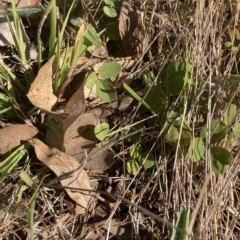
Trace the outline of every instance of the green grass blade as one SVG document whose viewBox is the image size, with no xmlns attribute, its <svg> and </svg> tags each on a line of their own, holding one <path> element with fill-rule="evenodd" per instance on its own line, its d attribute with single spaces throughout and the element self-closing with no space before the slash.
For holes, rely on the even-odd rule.
<svg viewBox="0 0 240 240">
<path fill-rule="evenodd" d="M 3 161 L 0 164 L 0 172 L 1 174 L 0 179 L 0 183 L 5 179 L 3 178 L 7 177 L 12 170 L 22 158 L 26 153 L 26 151 L 30 146 L 30 144 L 29 143 L 25 143 L 19 147 Z"/>
<path fill-rule="evenodd" d="M 189 213 L 185 206 L 183 205 L 181 205 L 180 209 L 180 213 L 178 218 L 177 220 L 176 227 L 183 230 L 185 232 L 187 232 L 188 223 L 188 219 Z M 176 229 L 174 229 L 171 238 L 171 240 L 187 240 L 187 238 L 186 234 L 182 233 Z"/>
<path fill-rule="evenodd" d="M 40 34 L 41 36 L 41 30 L 44 23 L 53 6 L 55 2 L 55 0 L 51 0 L 48 5 L 46 9 L 45 8 L 44 13 L 39 24 L 38 29 L 37 39 L 38 49 L 38 69 L 40 69 L 42 65 L 42 51 L 41 38 Z"/>
<path fill-rule="evenodd" d="M 8 8 L 4 10 L 0 10 L 0 16 L 5 16 L 6 14 L 10 16 L 12 16 L 14 13 L 14 11 L 20 16 L 29 16 L 35 14 L 40 13 L 44 11 L 44 8 L 43 7 L 39 5 L 40 6 L 25 7 L 15 9 L 17 10 L 12 11 L 14 10 L 12 8 Z"/>
<path fill-rule="evenodd" d="M 74 0 L 71 5 L 67 14 L 64 21 L 61 31 L 58 37 L 59 38 L 59 42 L 61 43 L 63 38 L 63 35 L 65 31 L 67 25 L 70 15 L 71 12 L 75 3 L 75 0 Z M 55 52 L 56 54 L 56 49 Z"/>
<path fill-rule="evenodd" d="M 27 86 L 27 87 L 28 88 L 24 89 L 25 94 L 30 86 L 30 78 L 28 74 L 26 72 L 24 66 L 24 64 L 27 64 L 27 60 L 25 50 L 25 45 L 22 30 L 21 21 L 18 15 L 16 7 L 16 0 L 11 0 L 12 8 L 12 14 L 14 22 L 14 26 L 16 31 L 13 31 L 12 26 L 8 17 L 7 15 L 7 17 L 10 30 L 16 47 L 18 52 L 18 56 L 20 59 L 21 60 L 24 71 L 24 75 Z"/>
<path fill-rule="evenodd" d="M 37 186 L 33 179 L 26 173 L 28 172 L 22 171 L 20 174 L 21 179 L 30 187 L 31 187 L 36 190 L 37 188 Z"/>
<path fill-rule="evenodd" d="M 21 29 L 19 15 L 18 17 L 16 6 L 16 1 L 14 0 L 11 1 L 12 5 L 12 10 L 14 22 L 15 27 L 16 31 L 15 43 L 18 50 L 18 55 L 23 62 L 24 63 L 26 63 L 25 46 L 24 47 L 23 35 Z M 14 34 L 13 35 L 14 37 Z"/>
<path fill-rule="evenodd" d="M 48 58 L 50 58 L 54 55 L 55 51 L 56 42 L 57 26 L 57 18 L 56 14 L 57 10 L 56 5 L 56 1 L 54 1 L 52 7 L 50 14 L 50 30 L 49 47 L 49 54 Z"/>
<path fill-rule="evenodd" d="M 142 103 L 153 115 L 157 115 L 156 114 L 152 109 L 139 95 L 129 86 L 125 83 L 123 83 L 124 88 L 127 92 L 128 91 L 129 94 L 138 101 Z"/>
<path fill-rule="evenodd" d="M 18 210 L 20 204 L 21 204 L 23 192 L 25 189 L 25 187 L 21 181 L 20 186 L 18 189 L 18 191 L 16 201 L 14 205 L 13 214 Z"/>
<path fill-rule="evenodd" d="M 38 188 L 34 193 L 34 195 L 32 197 L 28 211 L 27 219 L 29 227 L 30 235 L 30 239 L 32 240 L 36 239 L 34 237 L 34 213 L 36 201 L 39 193 L 39 192 Z"/>
</svg>

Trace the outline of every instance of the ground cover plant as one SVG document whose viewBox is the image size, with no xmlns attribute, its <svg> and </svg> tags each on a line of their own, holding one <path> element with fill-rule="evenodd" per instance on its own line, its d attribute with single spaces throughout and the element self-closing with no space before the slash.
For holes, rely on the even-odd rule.
<svg viewBox="0 0 240 240">
<path fill-rule="evenodd" d="M 143 0 L 82 0 L 18 1 L 0 1 L 0 53 L 0 192 L 0 239 L 215 239 L 240 239 L 239 220 L 239 142 L 240 134 L 239 111 L 239 90 L 240 86 L 239 63 L 239 13 L 240 5 L 239 1 Z"/>
</svg>

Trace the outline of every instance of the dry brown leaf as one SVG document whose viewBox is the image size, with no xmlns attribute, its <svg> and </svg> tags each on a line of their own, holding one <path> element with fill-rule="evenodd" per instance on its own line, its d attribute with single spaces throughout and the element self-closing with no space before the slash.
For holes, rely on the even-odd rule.
<svg viewBox="0 0 240 240">
<path fill-rule="evenodd" d="M 53 112 L 52 109 L 57 102 L 57 95 L 56 97 L 53 91 L 53 76 L 55 73 L 56 66 L 55 55 L 54 55 L 42 66 L 37 75 L 27 95 L 32 104 L 50 115 L 55 119 L 60 120 L 67 118 L 70 115 L 67 113 L 63 113 Z M 62 52 L 60 59 L 60 63 L 62 62 L 65 55 L 65 51 Z M 69 47 L 69 52 L 73 51 L 72 50 L 72 46 L 70 49 Z"/>
<path fill-rule="evenodd" d="M 40 1 L 41 0 L 19 0 L 17 6 L 17 8 L 29 7 L 38 5 Z"/>
<path fill-rule="evenodd" d="M 67 153 L 77 159 L 82 166 L 87 169 L 102 170 L 106 169 L 113 164 L 114 161 L 112 153 L 104 151 L 96 147 L 97 140 L 94 133 L 94 128 L 100 121 L 99 115 L 103 114 L 102 113 L 101 109 L 94 109 L 90 111 L 85 113 L 84 113 L 77 118 L 67 129 L 63 137 L 54 132 L 50 129 L 48 129 L 46 139 L 48 145 L 63 150 Z"/>
<path fill-rule="evenodd" d="M 138 0 L 123 0 L 121 9 L 119 17 L 119 30 L 121 41 L 121 52 L 123 52 L 125 57 L 126 56 L 132 56 L 139 55 L 142 51 L 142 41 L 143 39 L 141 31 L 141 2 Z"/>
<path fill-rule="evenodd" d="M 64 92 L 68 84 L 72 81 L 73 77 L 74 76 L 81 72 L 85 69 L 89 67 L 93 66 L 98 63 L 99 63 L 100 59 L 98 58 L 92 57 L 94 58 L 90 57 L 92 56 L 86 57 L 87 53 L 85 54 L 84 54 L 77 60 L 75 68 L 70 71 L 67 78 L 64 82 L 60 89 L 59 93 L 59 97 L 62 97 L 64 94 Z"/>
<path fill-rule="evenodd" d="M 83 78 L 82 83 L 77 90 L 71 97 L 68 102 L 64 110 L 64 111 L 70 115 L 67 119 L 63 120 L 61 126 L 62 131 L 65 132 L 67 129 L 77 118 L 83 111 L 85 107 L 85 103 L 84 88 L 85 82 Z"/>
<path fill-rule="evenodd" d="M 100 121 L 98 113 L 102 113 L 94 109 L 90 111 L 83 114 L 79 116 L 73 124 L 66 130 L 64 137 L 64 141 L 63 145 L 66 152 L 67 153 L 73 156 L 87 169 L 101 170 L 106 169 L 113 163 L 113 156 L 111 153 L 103 151 L 96 147 L 97 138 L 95 136 L 94 131 L 94 127 L 101 122 Z M 96 157 L 91 158 L 95 155 Z"/>
<path fill-rule="evenodd" d="M 15 46 L 15 44 L 12 33 L 11 33 L 8 21 L 6 17 L 7 16 L 0 16 L 0 46 L 4 46 L 8 45 Z M 13 30 L 15 34 L 17 34 L 16 33 L 13 20 L 10 16 L 10 23 Z"/>
<path fill-rule="evenodd" d="M 34 137 L 38 132 L 38 130 L 26 124 L 15 124 L 17 125 L 13 125 L 0 129 L 0 140 L 1 138 L 0 145 L 0 154 L 4 154 L 15 147 L 19 146 L 21 143 L 21 141 L 26 141 Z"/>
<path fill-rule="evenodd" d="M 62 151 L 65 151 L 63 147 L 63 136 L 55 132 L 52 128 L 48 127 L 46 133 L 45 137 L 46 135 L 45 141 L 46 139 L 46 143 L 49 147 L 53 147 L 58 149 Z"/>
<path fill-rule="evenodd" d="M 102 149 L 95 147 L 88 152 L 88 160 L 85 164 L 84 167 L 85 169 L 89 169 L 97 171 L 100 171 L 108 169 L 114 162 L 114 156 L 112 152 L 104 151 L 102 151 Z M 80 154 L 79 157 L 80 159 Z"/>
<path fill-rule="evenodd" d="M 55 56 L 51 57 L 46 64 L 45 63 L 39 71 L 27 95 L 32 104 L 47 113 L 55 119 L 58 120 L 62 120 L 67 118 L 71 115 L 71 119 L 67 121 L 74 121 L 74 117 L 78 116 L 82 111 L 84 102 L 84 97 L 83 93 L 84 81 L 81 86 L 77 91 L 72 97 L 69 102 L 66 108 L 64 113 L 53 112 L 52 110 L 58 99 L 54 94 L 53 89 L 53 76 L 55 72 Z M 79 70 L 75 71 L 73 68 L 69 73 L 69 75 L 61 88 L 59 96 L 61 98 L 67 85 L 71 82 L 72 78 L 78 73 L 84 69 L 98 62 L 100 60 L 96 58 L 89 59 L 83 55 L 77 60 L 76 67 Z M 65 51 L 62 52 L 60 59 L 60 63 L 62 62 L 65 55 Z M 70 47 L 68 51 L 69 51 L 69 55 L 74 47 Z"/>
<path fill-rule="evenodd" d="M 95 126 L 99 123 L 100 123 L 100 120 L 98 115 L 96 115 L 94 111 L 90 111 L 85 113 L 84 113 L 78 117 L 66 131 L 64 137 L 64 146 L 68 144 L 70 144 L 74 141 L 75 141 L 79 142 L 81 147 L 88 146 L 88 144 L 95 144 L 97 140 L 94 134 L 93 130 Z"/>
<path fill-rule="evenodd" d="M 71 156 L 55 148 L 50 148 L 44 144 L 44 143 L 37 139 L 33 139 L 29 141 L 34 148 L 38 159 L 47 166 L 59 177 L 63 175 L 68 176 L 61 180 L 61 184 L 66 187 L 68 187 L 80 189 L 91 190 L 88 176 L 85 170 L 83 170 L 77 160 Z M 87 209 L 92 200 L 92 198 L 87 191 L 83 194 L 79 192 L 72 191 L 69 189 L 65 189 L 69 196 L 73 200 L 79 205 L 84 208 Z"/>
<path fill-rule="evenodd" d="M 54 95 L 53 90 L 52 84 L 53 76 L 53 67 L 55 56 L 54 56 L 49 59 L 47 63 L 45 63 L 39 71 L 27 95 L 27 96 L 33 105 L 47 112 L 51 112 L 51 111 L 53 107 L 56 103 L 58 98 Z"/>
</svg>

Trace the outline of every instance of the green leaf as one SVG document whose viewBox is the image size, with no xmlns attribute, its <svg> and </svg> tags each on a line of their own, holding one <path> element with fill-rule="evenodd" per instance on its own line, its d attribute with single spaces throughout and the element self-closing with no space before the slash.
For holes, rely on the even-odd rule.
<svg viewBox="0 0 240 240">
<path fill-rule="evenodd" d="M 138 160 L 139 160 L 140 164 L 141 163 L 145 162 L 144 163 L 143 165 L 144 169 L 148 169 L 153 167 L 155 163 L 154 159 L 154 155 L 152 153 L 144 152 L 140 155 L 140 156 Z"/>
<path fill-rule="evenodd" d="M 230 152 L 226 149 L 225 148 L 212 146 L 210 149 L 211 157 L 212 161 L 217 161 L 224 165 L 229 165 L 233 161 L 233 157 L 231 153 L 232 152 Z"/>
<path fill-rule="evenodd" d="M 5 209 L 0 203 L 0 217 L 1 219 L 4 215 L 5 211 L 4 209 Z"/>
<path fill-rule="evenodd" d="M 87 31 L 85 35 L 85 36 L 90 42 L 99 47 L 101 46 L 101 41 L 98 34 L 94 28 L 90 25 L 87 25 Z"/>
<path fill-rule="evenodd" d="M 27 172 L 23 171 L 20 173 L 20 178 L 29 186 L 35 188 L 33 189 L 37 189 L 37 186 L 33 179 L 31 178 Z"/>
<path fill-rule="evenodd" d="M 107 37 L 108 38 L 113 41 L 116 41 L 120 39 L 119 29 L 118 27 L 118 23 L 112 23 L 114 24 L 109 24 L 106 29 L 105 33 Z"/>
<path fill-rule="evenodd" d="M 0 93 L 0 99 L 4 101 L 5 102 L 10 103 L 11 101 L 11 99 L 6 95 L 2 93 Z"/>
<path fill-rule="evenodd" d="M 131 127 L 126 130 L 126 135 L 128 135 L 136 131 L 141 129 L 142 130 L 133 135 L 127 138 L 127 141 L 130 142 L 134 143 L 137 142 L 137 141 L 141 136 L 144 131 L 145 131 L 145 127 L 143 123 L 141 123 L 143 122 L 139 123 Z"/>
<path fill-rule="evenodd" d="M 152 86 L 153 80 L 154 82 L 155 77 L 154 73 L 151 71 L 146 72 L 148 73 L 143 74 L 142 78 L 143 84 L 147 87 L 148 87 Z"/>
<path fill-rule="evenodd" d="M 224 114 L 224 120 L 228 127 L 229 126 L 233 123 L 233 122 L 235 118 L 237 113 L 236 112 L 236 105 L 234 104 L 230 104 L 228 108 L 226 110 Z"/>
<path fill-rule="evenodd" d="M 63 136 L 64 135 L 62 130 L 60 128 L 55 121 L 47 118 L 44 123 L 45 125 L 49 127 L 56 133 Z"/>
<path fill-rule="evenodd" d="M 98 80 L 96 84 L 96 87 L 97 93 L 100 99 L 104 101 L 109 101 L 115 97 L 115 90 L 111 83 L 109 81 L 105 80 Z"/>
<path fill-rule="evenodd" d="M 188 222 L 189 215 L 189 211 L 187 209 L 185 205 L 181 205 L 180 210 L 180 212 L 176 223 L 176 227 L 181 229 L 186 232 L 187 232 Z M 171 240 L 187 240 L 187 235 L 180 232 L 176 230 L 178 229 L 174 229 L 171 238 Z"/>
<path fill-rule="evenodd" d="M 98 72 L 100 78 L 107 79 L 111 78 L 117 75 L 121 72 L 121 68 L 122 68 L 120 64 L 117 62 L 113 61 L 111 62 L 107 62 L 103 64 L 100 68 Z"/>
<path fill-rule="evenodd" d="M 229 131 L 227 135 L 226 143 L 226 147 L 228 145 L 231 145 L 233 141 L 234 135 L 233 131 Z"/>
<path fill-rule="evenodd" d="M 96 125 L 94 129 L 95 136 L 101 141 L 104 140 L 109 132 L 110 129 L 109 124 L 105 123 L 101 123 L 101 124 Z"/>
<path fill-rule="evenodd" d="M 150 88 L 150 89 L 148 88 L 147 87 L 145 92 L 147 95 L 144 99 L 144 100 L 150 107 L 152 112 L 153 110 L 156 114 L 157 113 L 161 111 L 166 110 L 168 106 L 168 97 L 166 93 L 164 91 L 161 86 L 157 86 L 155 85 Z"/>
<path fill-rule="evenodd" d="M 192 161 L 196 162 L 200 160 L 204 154 L 205 150 L 205 147 L 201 138 L 194 138 L 191 143 L 188 150 L 189 156 Z"/>
<path fill-rule="evenodd" d="M 224 79 L 224 83 L 226 83 L 226 89 L 228 89 L 228 91 L 226 91 L 226 100 L 224 101 L 228 102 L 232 102 L 232 96 L 237 93 L 238 90 L 240 85 L 240 74 L 233 74 L 226 76 Z"/>
<path fill-rule="evenodd" d="M 87 24 L 86 23 L 84 20 L 78 17 L 79 18 L 72 19 L 70 20 L 71 24 L 73 24 L 75 26 L 79 27 L 83 24 L 85 24 L 87 28 L 85 35 L 85 38 L 92 43 L 97 46 L 101 46 L 101 40 L 99 39 L 99 35 L 96 31 L 91 25 Z"/>
<path fill-rule="evenodd" d="M 130 148 L 129 153 L 131 157 L 137 159 L 141 157 L 142 153 L 142 146 L 139 144 L 133 144 Z"/>
<path fill-rule="evenodd" d="M 87 88 L 92 89 L 96 83 L 98 79 L 96 74 L 94 71 L 88 75 L 85 85 Z"/>
<path fill-rule="evenodd" d="M 225 123 L 221 121 L 220 123 L 218 120 L 212 120 L 210 126 L 210 132 L 212 136 L 210 141 L 212 145 L 213 144 L 219 142 L 224 138 L 227 131 L 227 127 Z M 200 134 L 200 136 L 203 140 L 206 139 L 207 133 L 207 127 L 205 126 L 201 129 Z"/>
<path fill-rule="evenodd" d="M 187 63 L 183 62 L 172 61 L 168 66 L 167 68 L 166 79 L 166 89 L 169 94 L 173 96 L 176 96 L 180 94 L 180 93 L 184 88 L 186 84 L 189 80 L 188 75 L 189 67 Z"/>
<path fill-rule="evenodd" d="M 191 141 L 192 133 L 192 131 L 188 123 L 185 118 L 182 121 L 182 115 L 180 118 L 179 115 L 176 113 L 175 113 L 171 115 L 171 116 L 168 120 L 169 125 L 167 129 L 168 129 L 164 137 L 172 146 L 176 146 L 177 143 L 180 136 L 180 132 L 181 128 L 182 128 L 180 143 L 181 148 L 182 147 L 185 147 L 189 145 Z"/>
<path fill-rule="evenodd" d="M 104 0 L 105 4 L 109 5 L 113 5 L 114 4 L 114 0 Z"/>
<path fill-rule="evenodd" d="M 179 138 L 179 133 L 176 127 L 171 126 L 168 130 L 166 134 L 164 136 L 166 141 L 169 142 L 174 142 L 178 140 Z"/>
<path fill-rule="evenodd" d="M 113 141 L 114 140 L 118 137 L 118 132 L 114 133 L 108 133 L 108 134 L 104 140 L 96 144 L 97 147 L 100 148 L 101 148 L 109 144 L 109 142 Z"/>
<path fill-rule="evenodd" d="M 235 136 L 240 137 L 240 123 L 236 124 L 233 128 L 233 132 Z"/>
<path fill-rule="evenodd" d="M 222 164 L 222 163 L 217 160 L 213 158 L 213 160 L 211 157 L 211 167 L 212 171 L 216 173 L 217 174 L 224 174 L 227 170 L 227 165 Z"/>
<path fill-rule="evenodd" d="M 126 164 L 127 166 L 127 170 L 129 174 L 136 175 L 140 167 L 137 161 L 135 160 L 128 160 Z"/>
<path fill-rule="evenodd" d="M 85 23 L 83 19 L 79 17 L 77 18 L 72 18 L 70 21 L 70 23 L 74 26 L 79 27 L 83 24 Z"/>
<path fill-rule="evenodd" d="M 111 7 L 107 6 L 104 6 L 103 9 L 104 13 L 109 17 L 112 17 L 113 18 L 117 16 L 117 13 L 115 9 Z"/>
<path fill-rule="evenodd" d="M 224 43 L 225 48 L 229 48 L 232 47 L 232 42 L 228 41 Z"/>
</svg>

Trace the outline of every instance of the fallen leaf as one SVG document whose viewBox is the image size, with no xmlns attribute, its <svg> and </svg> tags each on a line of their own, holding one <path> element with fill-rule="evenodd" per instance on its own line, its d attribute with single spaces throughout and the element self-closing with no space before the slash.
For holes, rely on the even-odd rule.
<svg viewBox="0 0 240 240">
<path fill-rule="evenodd" d="M 52 117 L 57 120 L 67 119 L 66 118 L 70 115 L 67 113 L 56 112 L 52 111 L 52 109 L 57 102 L 57 97 L 54 95 L 53 90 L 53 78 L 55 66 L 55 56 L 54 56 L 49 59 L 47 63 L 45 63 L 39 71 L 32 85 L 31 86 L 27 95 L 28 99 L 30 100 L 33 105 L 47 113 Z"/>
<path fill-rule="evenodd" d="M 74 76 L 80 73 L 85 69 L 89 67 L 93 67 L 94 66 L 98 63 L 99 63 L 99 58 L 95 58 L 90 55 L 91 56 L 87 57 L 85 56 L 90 54 L 87 53 L 86 51 L 77 61 L 75 67 L 76 68 L 71 69 L 71 70 L 68 75 L 66 79 L 62 85 L 59 92 L 59 97 L 63 96 L 64 94 L 64 92 L 67 86 L 73 80 L 73 76 Z"/>
<path fill-rule="evenodd" d="M 32 84 L 27 95 L 27 96 L 33 105 L 42 110 L 50 115 L 55 119 L 60 120 L 67 118 L 70 115 L 67 113 L 60 113 L 52 111 L 52 110 L 58 99 L 55 95 L 53 91 L 53 77 L 55 73 L 56 66 L 56 62 L 55 60 L 56 56 L 54 55 L 42 66 Z M 62 63 L 65 55 L 65 51 L 64 50 L 60 57 L 60 64 Z M 73 48 L 71 46 L 68 51 L 71 52 Z"/>
<path fill-rule="evenodd" d="M 77 159 L 86 169 L 103 170 L 107 169 L 110 165 L 114 162 L 112 153 L 104 151 L 96 147 L 97 139 L 94 133 L 94 127 L 101 122 L 98 114 L 102 112 L 94 109 L 90 111 L 83 114 L 79 116 L 65 132 L 63 145 L 66 152 Z M 96 156 L 93 159 L 92 156 Z"/>
<path fill-rule="evenodd" d="M 15 147 L 19 146 L 21 143 L 21 141 L 26 141 L 32 138 L 38 133 L 37 129 L 30 126 L 26 124 L 17 124 L 15 125 L 11 125 L 7 127 L 0 129 L 0 140 L 1 138 L 0 145 L 0 154 L 4 154 Z"/>
<path fill-rule="evenodd" d="M 0 46 L 4 46 L 8 45 L 15 46 L 15 43 L 12 34 L 10 30 L 9 24 L 7 19 L 6 16 L 0 16 Z M 11 28 L 13 29 L 14 33 L 15 35 L 16 33 L 14 25 L 13 19 L 11 16 L 9 20 L 10 20 Z"/>
<path fill-rule="evenodd" d="M 47 63 L 45 63 L 39 71 L 27 95 L 27 96 L 33 105 L 47 112 L 51 112 L 51 111 L 53 107 L 56 103 L 58 98 L 54 95 L 53 90 L 52 82 L 53 80 L 53 66 L 55 58 L 55 56 L 54 56 L 49 59 Z"/>
<path fill-rule="evenodd" d="M 64 176 L 68 176 L 61 180 L 60 181 L 64 187 L 68 187 L 80 189 L 91 190 L 88 176 L 85 170 L 82 169 L 78 161 L 74 158 L 68 154 L 61 151 L 55 148 L 50 148 L 44 144 L 44 143 L 37 139 L 33 139 L 29 141 L 34 148 L 38 159 L 53 171 L 58 177 Z M 84 194 L 79 192 L 70 190 L 71 189 L 65 189 L 71 199 L 75 201 L 79 205 L 84 208 L 87 209 L 93 198 L 87 191 Z"/>
<path fill-rule="evenodd" d="M 40 1 L 41 0 L 19 0 L 17 6 L 17 8 L 29 7 L 38 5 Z"/>
<path fill-rule="evenodd" d="M 62 121 L 61 125 L 61 129 L 64 133 L 68 127 L 72 124 L 83 111 L 85 107 L 85 103 L 84 88 L 84 83 L 85 83 L 84 79 L 81 81 L 82 83 L 77 90 L 71 97 L 65 107 L 64 112 L 70 115 L 69 117 Z"/>
<path fill-rule="evenodd" d="M 142 51 L 142 47 L 143 37 L 141 31 L 141 2 L 138 0 L 123 0 L 121 9 L 119 17 L 119 32 L 121 40 L 121 52 L 123 52 L 125 56 L 130 56 L 139 55 Z"/>
<path fill-rule="evenodd" d="M 79 146 L 83 147 L 88 148 L 89 144 L 95 146 L 95 144 L 97 140 L 94 133 L 94 128 L 100 121 L 99 117 L 92 111 L 84 113 L 78 117 L 66 131 L 64 137 L 64 145 L 65 149 L 70 145 L 74 145 L 75 141 Z"/>
<path fill-rule="evenodd" d="M 63 147 L 63 136 L 55 132 L 52 128 L 48 127 L 46 131 L 46 136 L 45 141 L 46 139 L 46 143 L 49 147 L 53 147 L 58 149 L 62 151 L 65 151 Z"/>
<path fill-rule="evenodd" d="M 62 120 L 67 118 L 71 116 L 71 118 L 68 122 L 73 120 L 74 116 L 78 116 L 81 112 L 84 101 L 83 91 L 84 83 L 82 85 L 77 91 L 69 102 L 66 108 L 64 113 L 62 113 L 51 111 L 56 104 L 58 99 L 56 95 L 54 94 L 53 89 L 53 77 L 55 73 L 55 55 L 49 59 L 47 63 L 45 63 L 39 71 L 27 95 L 32 104 L 43 111 L 47 113 L 52 117 L 57 120 Z M 75 68 L 79 70 L 72 69 L 69 73 L 66 80 L 62 86 L 58 97 L 64 96 L 63 95 L 67 85 L 72 81 L 73 77 L 87 67 L 96 63 L 100 60 L 96 58 L 91 59 L 87 58 L 84 54 L 77 60 Z M 60 65 L 63 60 L 65 55 L 65 51 L 62 52 L 60 59 Z M 74 47 L 69 47 L 68 53 L 70 54 Z M 77 103 L 78 107 L 76 109 L 75 107 Z"/>
<path fill-rule="evenodd" d="M 85 164 L 84 167 L 85 169 L 89 169 L 97 171 L 100 171 L 108 169 L 114 162 L 114 156 L 112 152 L 104 151 L 102 151 L 102 149 L 95 147 L 89 152 L 88 153 L 88 160 Z M 80 154 L 79 157 L 80 159 Z"/>
<path fill-rule="evenodd" d="M 65 132 L 63 137 L 56 133 L 52 130 L 48 129 L 46 136 L 46 140 L 48 145 L 63 150 L 68 154 L 74 157 L 83 167 L 87 169 L 100 170 L 104 170 L 113 164 L 114 160 L 112 153 L 102 150 L 96 147 L 97 140 L 94 133 L 94 127 L 100 123 L 100 116 L 102 113 L 102 109 L 98 108 L 85 113 L 81 115 L 69 126 Z"/>
</svg>

